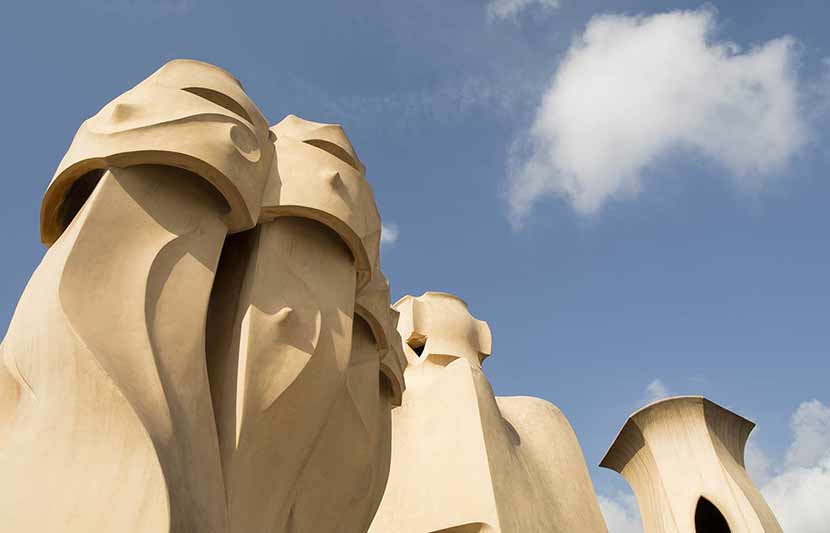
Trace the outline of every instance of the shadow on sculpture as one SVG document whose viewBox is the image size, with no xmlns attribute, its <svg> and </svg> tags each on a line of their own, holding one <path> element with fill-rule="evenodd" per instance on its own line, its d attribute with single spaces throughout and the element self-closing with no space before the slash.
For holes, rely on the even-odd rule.
<svg viewBox="0 0 830 533">
<path fill-rule="evenodd" d="M 484 524 L 480 523 L 471 523 L 429 532 L 432 533 L 485 533 L 492 530 Z"/>
</svg>

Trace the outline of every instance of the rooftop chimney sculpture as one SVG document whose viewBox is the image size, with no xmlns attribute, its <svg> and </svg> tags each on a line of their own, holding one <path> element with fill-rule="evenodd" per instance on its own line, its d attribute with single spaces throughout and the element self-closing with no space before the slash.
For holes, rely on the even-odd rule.
<svg viewBox="0 0 830 533">
<path fill-rule="evenodd" d="M 272 128 L 232 74 L 199 61 L 175 60 L 111 102 L 82 124 L 44 194 L 40 215 L 41 240 L 49 247 L 21 296 L 0 348 L 0 526 L 3 532 L 136 533 L 561 533 L 606 531 L 578 440 L 563 413 L 544 399 L 496 396 L 481 368 L 493 344 L 488 324 L 473 317 L 462 300 L 445 292 L 403 297 L 391 308 L 389 284 L 379 265 L 380 219 L 363 164 L 341 127 L 288 116 Z M 744 471 L 742 453 L 751 423 L 701 398 L 684 398 L 655 404 L 634 414 L 603 461 L 631 482 L 642 508 L 647 533 L 714 531 L 711 526 L 739 532 L 778 532 L 781 528 Z"/>
<path fill-rule="evenodd" d="M 388 466 L 389 412 L 403 391 L 402 366 L 386 282 L 378 267 L 380 221 L 362 165 L 340 126 L 309 122 L 291 115 L 271 129 L 235 77 L 206 63 L 172 61 L 83 123 L 47 190 L 41 211 L 41 239 L 50 247 L 23 293 L 3 343 L 0 375 L 0 514 L 7 531 L 229 532 L 289 531 L 295 508 L 307 514 L 307 502 L 331 499 L 331 488 L 313 482 L 321 469 L 335 479 L 335 489 L 353 495 L 355 486 L 369 483 L 356 506 L 338 507 L 357 529 L 366 529 L 380 498 Z M 332 465 L 319 456 L 345 438 L 351 449 L 365 452 L 351 465 Z M 304 531 L 325 531 L 313 525 Z"/>
<path fill-rule="evenodd" d="M 751 481 L 744 467 L 744 445 L 755 424 L 704 398 L 691 396 L 671 398 L 652 403 L 631 415 L 600 464 L 618 472 L 628 481 L 635 493 L 646 533 L 775 533 L 783 531 L 763 497 Z"/>
<path fill-rule="evenodd" d="M 422 533 L 549 532 L 606 532 L 605 526 L 579 444 L 565 416 L 553 405 L 541 399 L 525 397 L 495 397 L 480 363 L 491 354 L 491 333 L 487 323 L 473 318 L 463 300 L 448 293 L 428 292 L 420 297 L 405 296 L 394 305 L 401 315 L 398 326 L 408 363 L 405 375 L 407 386 L 402 406 L 392 412 L 392 465 L 386 492 L 370 532 Z"/>
</svg>

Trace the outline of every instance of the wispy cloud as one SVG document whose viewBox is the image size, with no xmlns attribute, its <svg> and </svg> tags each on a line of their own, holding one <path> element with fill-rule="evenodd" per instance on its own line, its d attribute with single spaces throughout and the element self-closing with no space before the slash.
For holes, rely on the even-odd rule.
<svg viewBox="0 0 830 533">
<path fill-rule="evenodd" d="M 791 423 L 795 437 L 793 444 L 787 452 L 786 461 L 788 465 L 798 467 L 807 467 L 820 463 L 822 459 L 830 455 L 830 405 L 825 406 L 820 402 L 815 400 L 808 402 L 802 403 L 792 418 Z"/>
<path fill-rule="evenodd" d="M 796 73 L 795 39 L 785 36 L 743 51 L 732 42 L 712 42 L 711 35 L 716 26 L 713 8 L 692 11 L 676 11 L 650 16 L 603 15 L 594 17 L 568 50 L 543 96 L 532 126 L 513 148 L 508 171 L 509 216 L 514 225 L 520 225 L 539 198 L 548 195 L 564 197 L 579 214 L 596 214 L 609 200 L 634 197 L 643 189 L 642 176 L 649 166 L 676 148 L 694 151 L 724 166 L 740 189 L 755 191 L 761 189 L 772 172 L 782 168 L 807 140 L 807 127 L 799 107 L 800 88 Z"/>
<path fill-rule="evenodd" d="M 514 19 L 518 14 L 532 6 L 537 6 L 544 11 L 552 11 L 560 6 L 559 0 L 491 0 L 486 7 L 488 19 L 492 21 L 508 19 Z"/>
<path fill-rule="evenodd" d="M 750 443 L 746 458 L 747 468 L 778 519 L 784 531 L 795 533 L 826 533 L 830 518 L 830 424 L 830 404 L 825 405 L 816 400 L 801 403 L 791 418 L 793 441 L 787 452 L 782 466 L 776 468 L 762 450 Z"/>
<path fill-rule="evenodd" d="M 619 492 L 614 497 L 598 496 L 598 502 L 608 528 L 609 533 L 642 533 L 643 530 L 640 515 L 634 495 L 629 492 Z"/>
<path fill-rule="evenodd" d="M 661 379 L 654 379 L 646 386 L 643 404 L 651 403 L 661 399 L 667 398 L 672 395 Z"/>
<path fill-rule="evenodd" d="M 745 450 L 745 467 L 750 477 L 758 487 L 764 486 L 770 479 L 772 475 L 772 464 L 767 455 L 760 446 L 756 444 L 756 440 L 751 438 L 747 443 Z"/>
<path fill-rule="evenodd" d="M 508 69 L 492 75 L 478 74 L 461 75 L 444 79 L 437 83 L 405 90 L 380 93 L 365 93 L 348 95 L 333 89 L 314 84 L 295 74 L 286 73 L 284 81 L 296 92 L 318 103 L 320 117 L 335 117 L 342 122 L 352 121 L 373 124 L 377 131 L 405 131 L 415 128 L 422 128 L 425 122 L 441 125 L 448 125 L 485 113 L 488 117 L 510 122 L 517 121 L 517 116 L 528 116 L 532 114 L 535 99 L 545 86 L 546 76 L 540 72 L 529 73 Z"/>
<path fill-rule="evenodd" d="M 392 223 L 382 223 L 381 232 L 381 245 L 390 245 L 394 243 L 398 240 L 399 234 L 399 230 L 396 224 Z"/>
<path fill-rule="evenodd" d="M 191 12 L 195 8 L 196 0 L 112 0 L 108 1 L 86 0 L 86 5 L 90 7 L 107 11 L 134 12 L 150 13 L 156 15 L 184 15 Z"/>
</svg>

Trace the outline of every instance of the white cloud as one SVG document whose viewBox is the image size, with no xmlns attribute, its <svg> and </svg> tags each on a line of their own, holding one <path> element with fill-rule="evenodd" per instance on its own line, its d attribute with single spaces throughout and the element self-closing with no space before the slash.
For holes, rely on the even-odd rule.
<svg viewBox="0 0 830 533">
<path fill-rule="evenodd" d="M 392 223 L 387 224 L 382 222 L 381 233 L 381 244 L 392 244 L 396 242 L 399 236 L 399 231 L 398 226 Z"/>
<path fill-rule="evenodd" d="M 794 441 L 787 453 L 786 460 L 788 466 L 795 467 L 807 467 L 818 464 L 826 457 L 830 457 L 830 405 L 826 406 L 816 400 L 802 403 L 792 418 L 792 426 L 794 434 Z"/>
<path fill-rule="evenodd" d="M 647 385 L 645 392 L 645 398 L 643 403 L 646 404 L 671 396 L 670 391 L 660 379 L 655 379 Z"/>
<path fill-rule="evenodd" d="M 598 495 L 598 502 L 606 523 L 609 533 L 642 533 L 643 530 L 639 511 L 633 494 L 620 492 L 614 498 Z"/>
<path fill-rule="evenodd" d="M 533 5 L 538 5 L 543 9 L 547 11 L 553 10 L 559 7 L 559 0 L 491 0 L 487 5 L 487 13 L 489 20 L 501 20 L 510 18 L 514 18 L 522 11 Z"/>
<path fill-rule="evenodd" d="M 791 533 L 826 533 L 830 522 L 830 438 L 830 405 L 824 405 L 818 401 L 814 400 L 802 403 L 792 417 L 793 442 L 786 454 L 784 467 L 762 484 L 761 490 L 777 517 L 784 531 Z"/>
<path fill-rule="evenodd" d="M 748 473 L 753 482 L 759 487 L 764 486 L 770 479 L 772 475 L 772 464 L 766 453 L 756 444 L 754 439 L 750 439 L 747 444 L 744 452 L 745 466 Z"/>
<path fill-rule="evenodd" d="M 818 463 L 809 467 L 796 467 L 786 470 L 771 480 L 761 491 L 776 515 L 784 531 L 791 533 L 827 533 L 830 522 L 830 466 L 830 456 L 826 456 Z"/>
<path fill-rule="evenodd" d="M 544 94 L 530 130 L 516 146 L 508 174 L 508 197 L 511 222 L 519 226 L 537 199 L 547 194 L 565 197 L 580 214 L 597 213 L 608 200 L 631 197 L 641 192 L 643 171 L 677 147 L 705 155 L 727 169 L 740 189 L 759 190 L 770 172 L 783 167 L 807 138 L 805 121 L 800 111 L 794 40 L 785 36 L 743 51 L 734 43 L 711 41 L 715 25 L 715 11 L 707 8 L 693 11 L 676 11 L 649 16 L 599 15 L 590 20 L 584 33 L 573 42 Z"/>
</svg>

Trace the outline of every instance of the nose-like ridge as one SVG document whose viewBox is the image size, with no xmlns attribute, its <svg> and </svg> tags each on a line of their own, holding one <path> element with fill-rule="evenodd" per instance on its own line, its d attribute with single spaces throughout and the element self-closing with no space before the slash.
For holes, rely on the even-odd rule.
<svg viewBox="0 0 830 533">
<path fill-rule="evenodd" d="M 359 289 L 367 286 L 378 267 L 381 223 L 371 187 L 365 178 L 365 169 L 340 125 L 312 122 L 290 115 L 270 129 L 276 149 L 276 161 L 264 192 L 260 222 L 267 222 L 282 216 L 303 217 L 322 223 L 339 235 L 354 257 L 357 272 Z"/>
</svg>

